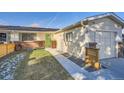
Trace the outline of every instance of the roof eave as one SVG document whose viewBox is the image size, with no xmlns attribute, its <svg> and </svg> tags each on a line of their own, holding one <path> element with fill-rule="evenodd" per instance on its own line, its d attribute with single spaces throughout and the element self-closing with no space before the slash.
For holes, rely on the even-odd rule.
<svg viewBox="0 0 124 93">
<path fill-rule="evenodd" d="M 124 20 L 115 14 L 113 13 L 104 13 L 106 14 L 97 15 L 99 16 L 94 16 L 86 18 L 83 20 L 81 21 L 86 22 L 98 19 L 108 17 L 112 19 L 124 27 Z"/>
<path fill-rule="evenodd" d="M 124 20 L 115 14 L 113 13 L 106 13 L 96 16 L 89 17 L 82 20 L 76 23 L 71 25 L 59 30 L 60 31 L 62 31 L 70 29 L 79 25 L 87 25 L 89 21 L 90 21 L 102 18 L 109 17 L 110 17 L 118 23 L 124 28 Z M 57 32 L 58 32 L 58 31 L 57 30 Z"/>
</svg>

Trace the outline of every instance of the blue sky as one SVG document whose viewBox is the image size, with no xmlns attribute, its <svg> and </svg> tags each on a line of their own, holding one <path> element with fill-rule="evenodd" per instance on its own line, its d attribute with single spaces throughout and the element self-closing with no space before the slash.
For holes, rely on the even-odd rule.
<svg viewBox="0 0 124 93">
<path fill-rule="evenodd" d="M 89 16 L 93 16 L 98 14 L 102 14 L 104 12 L 14 12 L 14 13 L 12 12 L 8 13 L 10 12 L 6 12 L 2 13 L 1 11 L 0 16 L 0 25 L 8 25 L 23 26 L 36 26 L 45 27 L 60 28 L 64 27 L 79 21 L 84 18 Z M 119 13 L 115 13 L 119 16 L 124 19 L 124 12 L 117 12 Z"/>
</svg>

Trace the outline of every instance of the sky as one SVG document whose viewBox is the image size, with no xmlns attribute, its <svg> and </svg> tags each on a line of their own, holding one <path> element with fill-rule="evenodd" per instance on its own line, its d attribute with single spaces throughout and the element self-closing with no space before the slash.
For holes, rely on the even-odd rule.
<svg viewBox="0 0 124 93">
<path fill-rule="evenodd" d="M 0 12 L 0 25 L 6 25 L 21 26 L 26 26 L 39 27 L 43 27 L 58 28 L 62 28 L 66 26 L 70 25 L 79 21 L 85 18 L 86 17 L 92 16 L 104 13 L 102 12 Z M 124 12 L 117 12 L 116 14 L 122 18 L 124 19 Z"/>
</svg>

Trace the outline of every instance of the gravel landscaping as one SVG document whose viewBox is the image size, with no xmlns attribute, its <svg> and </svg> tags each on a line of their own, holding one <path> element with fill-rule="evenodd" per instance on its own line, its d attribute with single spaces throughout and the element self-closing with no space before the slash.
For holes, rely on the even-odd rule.
<svg viewBox="0 0 124 93">
<path fill-rule="evenodd" d="M 6 58 L 3 58 L 0 62 L 0 79 L 3 80 L 13 80 L 14 79 L 14 75 L 16 68 L 19 63 L 23 61 L 26 55 L 26 52 L 22 52 L 18 53 L 12 54 L 8 57 Z"/>
</svg>

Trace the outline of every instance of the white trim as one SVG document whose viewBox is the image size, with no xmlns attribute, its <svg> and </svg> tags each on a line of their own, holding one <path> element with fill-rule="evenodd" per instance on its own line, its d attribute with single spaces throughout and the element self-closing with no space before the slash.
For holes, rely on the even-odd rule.
<svg viewBox="0 0 124 93">
<path fill-rule="evenodd" d="M 122 23 L 123 25 L 124 23 L 124 19 L 123 21 L 120 17 L 113 13 L 107 13 L 103 14 L 90 17 L 88 17 L 81 21 L 88 21 L 86 20 L 90 21 L 102 18 L 112 16 Z"/>
<path fill-rule="evenodd" d="M 96 29 L 94 30 L 90 29 L 87 31 L 91 31 L 96 32 L 94 31 L 103 32 L 108 32 L 106 31 L 111 32 L 117 32 L 122 30 L 108 30 L 100 29 Z"/>
<path fill-rule="evenodd" d="M 32 31 L 26 30 L 28 31 L 24 30 L 5 30 L 0 29 L 0 33 L 3 33 L 3 30 L 5 33 L 15 31 L 13 32 L 24 33 L 55 33 L 57 31 L 53 32 L 55 31 L 34 31 L 36 30 Z"/>
</svg>

